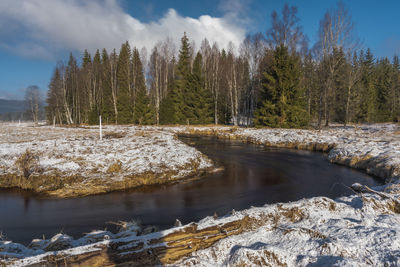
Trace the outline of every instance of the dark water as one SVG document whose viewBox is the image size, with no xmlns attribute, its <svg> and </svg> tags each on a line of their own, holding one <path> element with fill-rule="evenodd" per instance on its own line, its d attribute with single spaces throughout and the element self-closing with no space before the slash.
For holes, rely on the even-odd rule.
<svg viewBox="0 0 400 267">
<path fill-rule="evenodd" d="M 346 167 L 330 164 L 323 154 L 294 150 L 267 148 L 261 146 L 229 141 L 222 141 L 211 138 L 181 137 L 182 140 L 194 146 L 224 167 L 224 171 L 207 175 L 201 179 L 172 185 L 149 187 L 123 192 L 116 192 L 108 194 L 74 199 L 59 200 L 42 198 L 19 191 L 0 190 L 0 229 L 8 239 L 26 244 L 34 238 L 41 238 L 43 233 L 47 239 L 61 230 L 65 233 L 77 237 L 93 229 L 112 228 L 105 222 L 112 221 L 138 219 L 145 225 L 156 225 L 161 229 L 171 227 L 177 218 L 186 223 L 199 220 L 216 212 L 222 216 L 233 209 L 239 210 L 254 206 L 261 206 L 267 203 L 295 201 L 306 197 L 322 196 L 335 197 L 352 193 L 344 186 L 357 182 L 371 186 L 381 183 L 365 174 Z"/>
</svg>

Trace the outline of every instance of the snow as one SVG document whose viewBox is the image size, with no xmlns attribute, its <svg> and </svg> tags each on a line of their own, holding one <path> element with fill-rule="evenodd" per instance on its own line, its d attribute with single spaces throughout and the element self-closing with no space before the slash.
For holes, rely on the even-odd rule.
<svg viewBox="0 0 400 267">
<path fill-rule="evenodd" d="M 312 150 L 315 149 L 316 145 L 325 146 L 328 158 L 333 163 L 344 164 L 352 167 L 364 170 L 368 173 L 379 177 L 389 182 L 393 180 L 397 180 L 400 176 L 400 129 L 399 125 L 393 124 L 375 124 L 371 125 L 351 126 L 346 127 L 340 126 L 335 126 L 321 130 L 278 129 L 233 128 L 220 126 L 216 127 L 179 127 L 165 128 L 165 130 L 177 133 L 192 133 L 217 135 L 220 138 L 237 139 L 270 146 L 304 148 Z"/>
<path fill-rule="evenodd" d="M 400 216 L 390 211 L 388 203 L 376 196 L 367 194 L 362 197 L 356 196 L 339 198 L 334 201 L 326 198 L 313 198 L 291 203 L 267 205 L 261 208 L 254 208 L 240 212 L 241 216 L 247 215 L 257 218 L 264 218 L 262 226 L 239 235 L 230 236 L 216 243 L 209 248 L 194 253 L 180 261 L 176 265 L 217 266 L 254 266 L 257 262 L 261 262 L 263 266 L 285 265 L 290 266 L 306 266 L 314 264 L 316 266 L 358 266 L 368 264 L 375 266 L 398 266 L 400 262 Z M 289 210 L 297 207 L 303 213 L 302 217 L 294 220 L 283 215 L 285 210 Z M 380 203 L 380 209 L 374 206 L 374 200 Z"/>
<path fill-rule="evenodd" d="M 396 266 L 400 264 L 400 216 L 391 209 L 392 199 L 383 199 L 375 194 L 365 194 L 339 198 L 334 200 L 323 197 L 312 198 L 290 203 L 280 203 L 238 211 L 220 218 L 207 217 L 198 223 L 198 229 L 204 228 L 215 225 L 221 225 L 248 217 L 253 219 L 244 232 L 238 235 L 232 235 L 217 242 L 209 248 L 197 251 L 175 263 L 176 265 L 217 266 L 252 266 L 259 262 L 264 266 L 269 265 L 305 266 L 312 264 L 319 266 L 333 265 L 344 266 L 358 266 L 368 264 L 375 266 Z M 26 258 L 22 260 L 8 260 L 17 266 L 41 262 L 48 255 L 76 255 L 96 250 L 113 242 L 128 243 L 118 248 L 124 251 L 135 246 L 141 242 L 145 243 L 142 250 L 169 245 L 165 243 L 153 243 L 148 241 L 178 231 L 187 226 L 176 227 L 156 233 L 147 234 L 143 233 L 138 235 L 142 230 L 135 222 L 125 224 L 121 232 L 114 234 L 104 231 L 92 232 L 79 239 L 75 240 L 64 234 L 59 234 L 48 240 L 36 241 L 34 245 L 27 247 L 7 241 L 0 241 L 0 253 L 1 257 Z M 61 243 L 70 248 L 56 252 L 46 252 L 45 247 L 55 247 Z M 399 195 L 393 195 L 398 199 Z"/>
<path fill-rule="evenodd" d="M 209 166 L 210 162 L 196 150 L 184 145 L 175 138 L 174 133 L 199 133 L 217 135 L 221 138 L 229 138 L 276 146 L 315 148 L 315 144 L 329 146 L 327 157 L 333 162 L 362 169 L 386 180 L 386 184 L 371 191 L 334 199 L 319 197 L 299 200 L 295 202 L 270 204 L 241 211 L 235 211 L 220 218 L 207 217 L 197 223 L 197 229 L 204 229 L 211 226 L 222 225 L 248 217 L 249 222 L 244 231 L 236 235 L 231 235 L 218 241 L 208 248 L 196 251 L 174 263 L 174 265 L 197 266 L 356 266 L 400 266 L 400 187 L 398 178 L 400 174 L 400 142 L 398 125 L 390 124 L 345 127 L 336 126 L 323 130 L 255 129 L 220 127 L 106 127 L 105 132 L 109 131 L 126 133 L 125 137 L 114 140 L 107 145 L 97 140 L 95 128 L 85 129 L 42 128 L 46 131 L 51 131 L 45 139 L 39 132 L 33 134 L 37 139 L 21 142 L 21 136 L 28 136 L 32 129 L 28 127 L 16 137 L 8 137 L 14 141 L 3 141 L 5 126 L 0 132 L 0 166 L 6 166 L 28 147 L 41 142 L 32 149 L 42 154 L 40 164 L 75 171 L 76 166 L 67 166 L 68 159 L 82 155 L 86 164 L 93 168 L 94 164 L 105 165 L 115 162 L 116 158 L 121 161 L 127 172 L 151 170 L 165 172 L 165 164 L 172 169 L 186 164 L 193 158 L 201 161 L 200 166 Z M 120 232 L 115 234 L 105 231 L 95 231 L 75 240 L 63 233 L 47 240 L 37 240 L 27 247 L 8 241 L 0 241 L 0 256 L 5 263 L 21 266 L 44 261 L 47 254 L 76 255 L 96 250 L 115 242 L 127 243 L 120 249 L 129 249 L 143 241 L 145 249 L 157 246 L 168 246 L 167 242 L 154 244 L 149 241 L 184 229 L 187 225 L 176 227 L 155 233 L 148 233 L 135 222 L 124 224 Z M 44 148 L 49 147 L 56 142 L 54 155 L 64 154 L 62 158 L 53 155 Z M 49 251 L 49 247 L 57 248 L 61 250 L 54 252 Z M 47 165 L 41 160 L 47 157 Z M 85 166 L 77 171 L 85 171 Z M 363 187 L 356 184 L 354 188 Z M 90 150 L 87 154 L 81 152 Z"/>
<path fill-rule="evenodd" d="M 150 173 L 158 174 L 171 173 L 172 178 L 181 178 L 193 172 L 194 164 L 199 171 L 212 167 L 212 162 L 202 153 L 178 140 L 172 133 L 153 129 L 146 129 L 139 127 L 109 126 L 104 127 L 103 140 L 99 140 L 98 131 L 95 127 L 77 128 L 66 128 L 45 126 L 37 127 L 24 125 L 20 126 L 13 124 L 2 124 L 0 128 L 0 168 L 3 174 L 20 174 L 16 162 L 20 156 L 28 150 L 39 159 L 37 168 L 34 170 L 40 175 L 51 175 L 66 176 L 79 175 L 88 180 L 95 178 L 107 180 L 121 180 L 125 177 Z M 111 172 L 110 167 L 116 164 L 119 165 L 119 169 Z"/>
</svg>

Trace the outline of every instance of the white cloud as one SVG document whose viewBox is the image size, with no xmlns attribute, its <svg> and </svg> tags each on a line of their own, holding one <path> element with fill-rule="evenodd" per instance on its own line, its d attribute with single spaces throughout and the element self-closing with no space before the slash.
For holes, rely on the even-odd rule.
<svg viewBox="0 0 400 267">
<path fill-rule="evenodd" d="M 225 16 L 219 18 L 206 15 L 195 18 L 181 16 L 173 9 L 169 9 L 161 19 L 148 23 L 144 23 L 124 12 L 116 0 L 106 0 L 100 1 L 88 0 L 0 0 L 0 47 L 13 51 L 23 56 L 46 58 L 53 56 L 60 52 L 72 50 L 81 51 L 86 48 L 93 52 L 96 48 L 118 49 L 124 41 L 128 40 L 132 46 L 145 47 L 149 50 L 159 41 L 171 37 L 177 44 L 184 32 L 199 46 L 203 38 L 207 37 L 211 43 L 216 42 L 222 47 L 227 47 L 230 40 L 238 47 L 240 42 L 244 39 L 246 32 L 240 19 L 233 12 L 227 11 Z"/>
</svg>

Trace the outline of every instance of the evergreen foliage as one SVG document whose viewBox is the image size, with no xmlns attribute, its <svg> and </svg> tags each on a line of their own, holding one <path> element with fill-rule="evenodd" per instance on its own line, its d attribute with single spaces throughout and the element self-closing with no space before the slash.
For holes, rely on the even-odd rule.
<svg viewBox="0 0 400 267">
<path fill-rule="evenodd" d="M 175 117 L 175 112 L 174 103 L 171 94 L 170 94 L 163 99 L 160 104 L 160 124 L 164 124 L 164 125 L 168 124 L 172 124 L 176 121 L 174 115 Z"/>
<path fill-rule="evenodd" d="M 93 58 L 88 50 L 84 50 L 81 59 L 77 61 L 71 52 L 66 64 L 59 62 L 54 71 L 49 84 L 46 113 L 49 123 L 70 124 L 98 124 L 100 114 L 104 124 L 205 124 L 209 123 L 252 126 L 289 127 L 322 126 L 324 120 L 326 127 L 331 122 L 347 124 L 398 121 L 400 117 L 400 60 L 396 55 L 391 63 L 388 58 L 375 58 L 370 49 L 358 51 L 347 38 L 348 31 L 333 28 L 339 17 L 349 22 L 341 5 L 327 12 L 321 21 L 318 41 L 311 51 L 305 45 L 295 8 L 286 5 L 280 17 L 275 11 L 267 37 L 260 33 L 250 36 L 235 50 L 233 44 L 229 44 L 227 50 L 219 48 L 217 44 L 212 45 L 205 39 L 197 51 L 185 33 L 181 39 L 179 51 L 176 56 L 173 42 L 169 39 L 156 44 L 149 57 L 145 50 L 131 49 L 128 42 L 122 44 L 119 52 L 95 51 Z M 333 38 L 332 29 L 339 39 Z M 340 12 L 344 17 L 337 16 Z"/>
<path fill-rule="evenodd" d="M 305 127 L 308 123 L 308 116 L 303 103 L 300 86 L 300 68 L 298 55 L 290 54 L 287 47 L 281 45 L 276 47 L 273 58 L 272 66 L 263 72 L 263 93 L 259 107 L 256 111 L 254 121 L 255 125 L 259 126 L 282 127 L 286 128 L 297 127 Z"/>
<path fill-rule="evenodd" d="M 193 65 L 193 69 L 191 74 L 189 78 L 189 87 L 192 90 L 186 94 L 185 98 L 187 102 L 187 106 L 191 109 L 190 113 L 191 117 L 189 118 L 192 124 L 205 124 L 212 123 L 213 117 L 212 96 L 210 91 L 205 88 L 204 83 L 204 79 L 202 73 L 202 55 L 199 53 L 197 53 Z"/>
<path fill-rule="evenodd" d="M 101 83 L 103 95 L 102 100 L 100 103 L 101 107 L 101 111 L 100 113 L 102 117 L 102 120 L 106 123 L 113 123 L 117 122 L 115 120 L 116 114 L 114 114 L 113 104 L 112 99 L 112 92 L 110 76 L 111 76 L 110 61 L 108 54 L 105 48 L 104 50 L 103 48 L 101 61 L 102 67 L 102 71 L 101 75 L 102 79 L 102 85 Z"/>
<path fill-rule="evenodd" d="M 188 80 L 191 72 L 190 59 L 190 49 L 189 40 L 185 33 L 181 40 L 181 48 L 180 48 L 178 61 L 176 69 L 176 75 L 175 80 L 174 87 L 171 93 L 172 100 L 174 109 L 174 114 L 171 122 L 178 124 L 186 124 L 190 122 L 190 118 L 193 117 L 191 105 L 190 101 L 192 88 L 191 88 Z"/>
<path fill-rule="evenodd" d="M 120 124 L 128 124 L 133 123 L 133 108 L 130 102 L 131 97 L 130 92 L 130 85 L 131 53 L 129 45 L 127 41 L 126 43 L 122 45 L 120 51 L 118 59 L 117 68 L 117 80 L 118 88 L 117 86 L 118 93 L 117 102 L 118 116 L 117 122 Z"/>
</svg>

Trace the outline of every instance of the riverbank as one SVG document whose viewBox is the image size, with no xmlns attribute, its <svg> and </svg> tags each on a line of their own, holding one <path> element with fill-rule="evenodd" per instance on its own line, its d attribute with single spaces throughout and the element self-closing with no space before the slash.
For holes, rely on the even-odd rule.
<svg viewBox="0 0 400 267">
<path fill-rule="evenodd" d="M 144 229 L 135 223 L 124 223 L 119 233 L 115 234 L 104 231 L 96 231 L 76 240 L 64 234 L 57 235 L 51 239 L 43 240 L 35 240 L 27 247 L 8 241 L 0 241 L 0 255 L 5 258 L 2 263 L 28 266 L 45 262 L 54 266 L 79 264 L 97 266 L 125 264 L 129 263 L 133 266 L 164 264 L 207 266 L 216 266 L 227 265 L 232 266 L 265 265 L 280 266 L 331 265 L 363 265 L 370 264 L 374 266 L 400 265 L 400 187 L 398 183 L 400 155 L 400 138 L 398 125 L 388 124 L 351 127 L 334 127 L 320 131 L 310 130 L 264 129 L 247 129 L 228 127 L 140 127 L 144 131 L 157 131 L 161 133 L 209 135 L 272 146 L 324 151 L 332 162 L 358 168 L 383 179 L 388 183 L 372 191 L 362 186 L 354 186 L 354 196 L 338 198 L 334 200 L 322 197 L 301 200 L 291 203 L 279 203 L 232 213 L 220 218 L 216 217 L 208 217 L 197 223 L 181 226 L 158 232 L 153 232 L 152 228 Z"/>
<path fill-rule="evenodd" d="M 63 128 L 64 127 L 35 126 L 27 124 L 2 124 L 0 128 L 0 188 L 19 188 L 55 197 L 73 197 L 97 194 L 137 187 L 142 185 L 163 184 L 200 174 L 213 168 L 212 162 L 204 155 L 195 149 L 181 142 L 171 133 L 154 129 L 143 129 L 139 127 L 105 126 L 103 140 L 99 140 L 99 132 L 95 127 Z"/>
<path fill-rule="evenodd" d="M 305 150 L 324 152 L 328 153 L 328 159 L 333 163 L 345 165 L 354 168 L 362 170 L 369 174 L 380 178 L 387 183 L 397 180 L 400 176 L 400 129 L 399 125 L 393 124 L 374 124 L 372 125 L 358 125 L 345 127 L 341 126 L 333 126 L 320 130 L 282 129 L 273 129 L 263 128 L 259 129 L 217 126 L 213 127 L 174 127 L 160 128 L 165 131 L 169 131 L 180 134 L 215 136 L 222 139 L 240 140 L 246 142 L 274 147 L 291 148 Z"/>
<path fill-rule="evenodd" d="M 191 266 L 305 266 L 312 264 L 319 266 L 335 265 L 346 266 L 370 265 L 375 266 L 396 266 L 400 264 L 400 207 L 399 200 L 400 192 L 398 188 L 390 193 L 364 193 L 334 200 L 322 197 L 311 198 L 289 203 L 281 203 L 256 207 L 241 211 L 234 211 L 223 217 L 208 217 L 197 223 L 180 226 L 178 221 L 176 227 L 155 233 L 152 228 L 143 228 L 135 222 L 121 224 L 121 230 L 115 234 L 105 231 L 95 231 L 76 240 L 64 234 L 59 234 L 48 240 L 35 240 L 27 247 L 7 241 L 0 242 L 1 263 L 16 266 L 75 266 L 140 266 L 158 265 Z"/>
<path fill-rule="evenodd" d="M 268 146 L 326 152 L 331 162 L 362 170 L 387 182 L 398 179 L 400 173 L 400 128 L 395 124 L 366 125 L 351 127 L 332 127 L 320 130 L 276 129 L 262 129 L 216 126 L 193 127 L 189 126 L 167 127 L 146 126 L 142 127 L 128 126 L 106 126 L 104 130 L 104 138 L 100 141 L 97 127 L 86 127 L 72 128 L 10 124 L 3 123 L 0 129 L 0 188 L 19 188 L 60 198 L 84 196 L 137 187 L 142 185 L 163 184 L 198 175 L 212 169 L 213 163 L 202 153 L 178 140 L 176 134 L 217 136 L 218 138 L 238 140 Z"/>
</svg>

